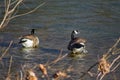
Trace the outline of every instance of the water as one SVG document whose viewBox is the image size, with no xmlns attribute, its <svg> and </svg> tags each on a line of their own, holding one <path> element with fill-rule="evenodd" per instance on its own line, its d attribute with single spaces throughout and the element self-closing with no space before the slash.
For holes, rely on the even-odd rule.
<svg viewBox="0 0 120 80">
<path fill-rule="evenodd" d="M 50 76 L 57 70 L 62 70 L 66 69 L 70 66 L 76 70 L 67 73 L 71 76 L 71 78 L 67 80 L 79 80 L 81 74 L 93 64 L 98 60 L 98 56 L 100 56 L 108 50 L 115 42 L 119 37 L 120 35 L 120 26 L 119 28 L 120 22 L 120 1 L 118 0 L 87 0 L 52 0 L 44 1 L 35 0 L 37 1 L 31 0 L 27 0 L 29 1 L 25 1 L 25 5 L 21 6 L 19 11 L 22 13 L 27 11 L 33 8 L 41 3 L 45 2 L 45 4 L 36 11 L 33 13 L 28 15 L 13 19 L 7 26 L 5 29 L 0 32 L 0 43 L 1 55 L 6 47 L 7 48 L 11 40 L 15 41 L 14 42 L 10 49 L 5 56 L 1 62 L 0 67 L 0 80 L 4 80 L 5 77 L 7 73 L 9 62 L 10 56 L 12 56 L 13 60 L 11 72 L 16 73 L 20 71 L 22 65 L 33 68 L 36 64 L 51 62 L 52 60 L 56 59 L 59 54 L 62 48 L 63 54 L 68 53 L 67 46 L 70 39 L 70 34 L 72 30 L 76 29 L 80 31 L 81 33 L 79 36 L 87 39 L 87 48 L 89 52 L 88 56 L 82 60 L 81 59 L 75 60 L 71 58 L 68 57 L 59 62 L 52 67 L 55 69 L 50 69 L 48 73 L 50 74 Z M 21 49 L 21 45 L 18 44 L 18 39 L 21 35 L 26 34 L 28 34 L 33 27 L 37 30 L 36 33 L 38 36 L 40 40 L 40 47 L 34 50 L 23 50 Z M 3 14 L 3 5 L 3 1 L 0 1 L 1 8 L 2 8 L 0 12 L 0 18 L 2 18 Z M 92 78 L 87 75 L 84 79 L 85 80 L 94 80 L 94 78 Z M 40 71 L 34 70 L 38 73 L 39 77 L 41 75 Z M 107 80 L 112 80 L 114 79 L 110 77 L 110 79 L 104 79 Z M 119 74 L 118 70 L 115 75 Z"/>
</svg>

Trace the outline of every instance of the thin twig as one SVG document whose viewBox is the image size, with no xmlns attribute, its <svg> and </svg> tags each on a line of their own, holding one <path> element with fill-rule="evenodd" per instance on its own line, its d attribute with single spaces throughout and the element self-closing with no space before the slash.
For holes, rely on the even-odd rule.
<svg viewBox="0 0 120 80">
<path fill-rule="evenodd" d="M 120 37 L 113 46 L 108 50 L 106 54 L 105 53 L 107 60 L 109 56 L 109 54 L 119 43 L 120 41 Z M 97 65 L 98 65 L 99 62 L 94 63 L 91 67 L 90 65 L 90 69 L 89 67 L 88 70 L 81 75 L 80 78 L 81 79 L 87 74 L 88 74 L 89 71 Z M 101 78 L 102 79 L 104 76 L 101 77 Z M 116 61 L 115 59 L 114 63 Z"/>
<path fill-rule="evenodd" d="M 32 10 L 26 13 L 21 14 L 14 16 L 8 19 L 10 20 L 14 18 L 26 15 L 32 13 L 45 4 L 46 3 L 43 3 L 41 4 Z"/>
<path fill-rule="evenodd" d="M 10 4 L 11 0 L 7 0 L 9 1 L 5 0 L 5 7 L 6 5 L 5 10 L 5 14 L 3 19 L 1 23 L 0 24 L 0 29 L 4 27 L 4 25 L 7 25 L 6 20 L 7 19 L 9 15 L 8 15 L 10 7 Z"/>
<path fill-rule="evenodd" d="M 67 53 L 64 55 L 62 55 L 62 49 L 60 52 L 60 55 L 54 60 L 50 63 L 49 64 L 49 65 L 54 64 L 66 57 L 68 54 Z"/>
<path fill-rule="evenodd" d="M 87 74 L 88 74 L 89 71 L 99 63 L 100 62 L 98 62 L 94 63 L 91 67 L 90 65 L 90 69 L 89 67 L 88 70 L 81 75 L 80 78 L 81 79 Z"/>
<path fill-rule="evenodd" d="M 113 60 L 110 66 L 110 68 L 114 65 L 117 60 L 120 59 L 120 54 L 118 57 Z M 111 71 L 111 72 L 115 70 L 120 64 L 120 61 Z"/>
<path fill-rule="evenodd" d="M 0 24 L 0 29 L 4 28 L 10 21 L 10 20 L 15 18 L 18 17 L 26 15 L 32 13 L 42 6 L 43 5 L 46 3 L 43 3 L 39 5 L 32 10 L 29 11 L 25 13 L 16 15 L 15 12 L 17 8 L 24 0 L 14 0 L 16 1 L 8 0 L 3 1 L 5 2 L 5 13 L 3 18 Z"/>
<path fill-rule="evenodd" d="M 2 59 L 6 54 L 10 48 L 13 43 L 13 41 L 11 41 L 9 45 L 0 58 L 1 61 Z"/>
<path fill-rule="evenodd" d="M 102 73 L 100 71 L 97 75 L 96 80 L 98 80 L 100 76 Z"/>
<path fill-rule="evenodd" d="M 119 59 L 120 59 L 120 54 L 118 57 L 114 59 L 110 66 L 110 69 L 112 67 L 115 62 Z"/>
<path fill-rule="evenodd" d="M 20 71 L 20 80 L 24 79 L 23 78 L 23 74 L 21 70 Z"/>
<path fill-rule="evenodd" d="M 119 49 L 115 49 L 112 53 L 112 55 L 116 54 L 120 54 L 120 49 L 118 48 Z"/>
<path fill-rule="evenodd" d="M 111 71 L 111 72 L 115 71 L 115 69 L 120 65 L 120 61 Z"/>
<path fill-rule="evenodd" d="M 12 56 L 11 55 L 10 60 L 9 64 L 10 62 L 7 75 L 6 80 L 10 80 L 10 75 L 12 63 Z"/>
<path fill-rule="evenodd" d="M 102 74 L 102 72 L 99 72 L 96 79 L 96 80 L 100 79 L 98 80 L 102 80 L 106 74 Z M 120 59 L 120 54 L 118 57 L 113 60 L 110 66 L 110 68 L 114 65 L 117 60 Z M 115 70 L 120 64 L 120 61 L 112 70 L 111 69 L 109 73 Z M 100 77 L 100 78 L 99 79 L 99 77 Z"/>
<path fill-rule="evenodd" d="M 106 74 L 103 74 L 100 78 L 99 80 L 102 80 Z"/>
<path fill-rule="evenodd" d="M 120 42 L 120 37 L 116 42 L 111 48 L 109 48 L 109 50 L 107 51 L 106 55 L 108 55 L 106 56 L 107 60 L 109 57 L 108 56 L 109 56 L 109 54 L 118 44 Z M 108 58 L 107 57 L 108 57 Z"/>
<path fill-rule="evenodd" d="M 9 75 L 11 71 L 12 61 L 12 55 L 10 58 L 10 63 L 9 61 L 10 65 L 9 63 L 8 75 Z"/>
</svg>

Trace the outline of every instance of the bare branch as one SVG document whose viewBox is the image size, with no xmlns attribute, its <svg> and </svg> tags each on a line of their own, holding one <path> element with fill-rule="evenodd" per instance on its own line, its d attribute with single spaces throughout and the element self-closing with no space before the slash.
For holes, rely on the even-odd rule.
<svg viewBox="0 0 120 80">
<path fill-rule="evenodd" d="M 111 53 L 115 52 L 119 52 L 120 49 L 117 49 L 117 51 L 114 51 L 118 45 L 120 41 L 120 38 L 119 38 L 114 45 L 110 48 L 109 49 L 107 52 L 107 53 L 104 54 L 106 59 L 106 60 L 110 57 L 111 57 L 112 54 L 109 53 L 113 52 Z M 89 71 L 97 65 L 99 64 L 99 61 L 98 61 L 91 66 L 90 65 L 90 69 L 89 67 L 88 70 L 81 75 L 80 78 L 81 80 L 87 73 L 88 75 Z M 102 78 L 107 74 L 101 74 L 103 73 L 99 71 L 99 73 L 97 75 L 96 80 L 100 79 L 100 80 L 104 79 Z M 110 69 L 111 69 L 111 68 L 118 59 L 120 59 L 120 54 L 118 57 L 114 59 L 112 63 L 110 65 Z M 120 64 L 119 62 L 114 68 L 112 68 L 114 69 L 109 71 L 111 72 L 112 71 L 116 69 Z"/>
<path fill-rule="evenodd" d="M 46 3 L 43 3 L 39 5 L 35 8 L 34 9 L 22 14 L 17 15 L 15 14 L 17 7 L 25 0 L 14 0 L 16 1 L 8 0 L 3 1 L 5 2 L 5 13 L 3 18 L 0 24 L 0 29 L 4 28 L 10 21 L 10 20 L 15 18 L 18 17 L 26 15 L 32 13 L 42 6 L 43 5 Z"/>
<path fill-rule="evenodd" d="M 87 73 L 88 75 L 88 73 L 91 69 L 97 65 L 98 65 L 99 62 L 94 63 L 91 67 L 90 65 L 90 69 L 89 67 L 88 70 L 81 75 L 80 78 L 81 80 Z"/>
<path fill-rule="evenodd" d="M 32 10 L 26 13 L 21 14 L 14 16 L 8 19 L 10 19 L 10 20 L 14 18 L 26 15 L 32 13 L 42 6 L 43 5 L 46 3 L 43 3 L 41 4 Z"/>
<path fill-rule="evenodd" d="M 120 65 L 120 61 L 111 71 L 112 72 Z"/>
<path fill-rule="evenodd" d="M 120 41 L 120 38 L 119 38 L 114 45 L 110 48 L 109 49 L 106 54 L 107 55 L 106 58 L 108 57 L 110 52 L 117 46 Z"/>
<path fill-rule="evenodd" d="M 118 57 L 114 59 L 110 66 L 110 69 L 112 67 L 115 62 L 119 59 L 120 59 L 120 54 Z"/>
<path fill-rule="evenodd" d="M 62 55 L 62 49 L 60 52 L 60 55 L 54 60 L 50 63 L 49 62 L 49 66 L 50 64 L 54 64 L 66 57 L 68 54 Z"/>
<path fill-rule="evenodd" d="M 13 43 L 13 41 L 11 41 L 8 47 L 4 52 L 0 58 L 1 61 L 2 59 L 10 48 Z"/>
<path fill-rule="evenodd" d="M 10 65 L 9 63 L 8 73 L 6 79 L 7 80 L 11 80 L 10 77 L 11 68 L 12 64 L 12 55 L 10 58 L 10 63 L 9 61 Z"/>
</svg>

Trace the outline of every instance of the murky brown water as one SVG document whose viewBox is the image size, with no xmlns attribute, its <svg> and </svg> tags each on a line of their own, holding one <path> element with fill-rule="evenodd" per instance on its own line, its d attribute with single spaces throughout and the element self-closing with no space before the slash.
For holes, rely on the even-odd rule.
<svg viewBox="0 0 120 80">
<path fill-rule="evenodd" d="M 112 1 L 106 0 L 83 0 L 52 0 L 47 1 L 33 0 L 27 0 L 25 6 L 27 6 L 31 9 L 32 9 L 40 3 L 45 2 L 46 2 L 44 6 L 40 7 L 38 10 L 33 13 L 26 16 L 20 17 L 13 20 L 12 20 L 4 30 L 0 32 L 0 51 L 2 55 L 3 49 L 4 49 L 8 47 L 10 41 L 13 40 L 14 42 L 7 54 L 3 59 L 1 62 L 0 67 L 0 80 L 4 80 L 4 78 L 7 73 L 9 62 L 10 56 L 14 57 L 13 58 L 13 62 L 11 72 L 19 72 L 21 69 L 21 65 L 26 65 L 24 64 L 30 65 L 27 67 L 33 67 L 35 64 L 46 63 L 55 59 L 59 54 L 61 49 L 63 50 L 63 54 L 68 53 L 67 46 L 70 39 L 70 34 L 72 30 L 76 29 L 80 31 L 81 33 L 79 36 L 86 38 L 88 40 L 87 44 L 87 48 L 89 52 L 89 55 L 85 58 L 81 60 L 82 59 L 74 59 L 67 57 L 61 61 L 56 64 L 55 63 L 54 69 L 62 70 L 66 69 L 70 66 L 72 66 L 75 70 L 72 72 L 68 73 L 71 77 L 71 78 L 67 80 L 79 80 L 81 73 L 87 69 L 94 63 L 98 60 L 97 56 L 100 56 L 108 50 L 114 43 L 118 38 L 120 35 L 120 14 L 120 1 L 118 0 L 110 0 Z M 21 49 L 21 45 L 18 44 L 18 37 L 24 34 L 27 34 L 33 28 L 37 29 L 36 33 L 38 36 L 40 40 L 40 47 L 34 50 L 23 50 Z M 21 7 L 19 12 L 24 12 L 27 10 L 25 7 Z M 94 78 L 92 78 L 87 75 L 84 80 L 94 80 Z M 56 71 L 51 69 L 49 72 L 50 75 Z M 0 14 L 0 18 L 2 18 L 3 14 L 2 15 L 2 10 L 1 8 Z M 114 80 L 110 77 L 112 79 L 104 79 L 107 80 Z M 118 70 L 115 74 L 119 74 Z M 42 73 L 38 73 L 39 77 Z M 1 3 L 3 3 L 1 0 L 0 5 L 2 5 Z"/>
</svg>

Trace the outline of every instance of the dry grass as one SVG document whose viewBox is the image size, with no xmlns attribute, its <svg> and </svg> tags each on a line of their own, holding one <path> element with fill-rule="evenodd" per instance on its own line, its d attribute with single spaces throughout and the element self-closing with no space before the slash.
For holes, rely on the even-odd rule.
<svg viewBox="0 0 120 80">
<path fill-rule="evenodd" d="M 118 45 L 120 41 L 120 39 L 118 39 L 114 45 L 109 49 L 107 53 L 103 54 L 102 58 L 97 62 L 91 66 L 90 67 L 87 71 L 82 74 L 84 75 L 81 75 L 80 80 L 84 79 L 85 75 L 87 75 L 87 74 L 93 77 L 97 80 L 103 80 L 104 77 L 108 74 L 110 74 L 117 69 L 120 64 L 120 54 L 116 53 L 115 52 L 117 51 L 113 51 L 117 49 L 119 50 L 119 48 L 117 48 Z M 58 57 L 52 61 L 47 62 L 44 64 L 37 64 L 33 66 L 34 68 L 30 69 L 25 69 L 25 66 L 23 70 L 23 67 L 22 70 L 21 70 L 19 75 L 18 76 L 20 77 L 16 77 L 16 80 L 37 80 L 39 79 L 34 71 L 35 67 L 36 68 L 39 68 L 39 71 L 36 72 L 41 72 L 44 77 L 42 78 L 45 78 L 47 80 L 51 80 L 50 78 L 52 78 L 54 80 L 62 80 L 60 79 L 64 80 L 66 78 L 71 78 L 69 77 L 71 76 L 66 73 L 73 71 L 71 69 L 71 67 L 69 67 L 65 70 L 58 70 L 53 73 L 52 72 L 53 76 L 51 77 L 50 77 L 48 73 L 50 65 L 54 64 L 59 63 L 60 60 L 63 60 L 63 58 L 67 57 L 68 54 L 66 54 L 62 55 L 62 49 L 59 56 L 58 54 Z M 11 80 L 11 72 L 10 74 L 11 69 L 10 71 L 12 64 L 12 58 L 11 56 L 9 63 L 10 61 L 8 72 L 6 79 L 7 80 Z M 97 67 L 95 74 L 91 72 L 92 68 L 95 68 L 96 65 Z M 1 57 L 4 57 L 6 52 L 7 50 L 8 52 L 8 50 L 10 47 L 12 43 L 11 41 L 10 44 L 7 49 L 5 51 L 4 56 Z M 112 57 L 116 56 L 118 57 L 113 58 L 113 59 L 110 63 L 109 60 Z M 113 53 L 114 52 L 114 55 Z"/>
<path fill-rule="evenodd" d="M 5 7 L 5 11 L 4 16 L 0 24 L 0 29 L 2 29 L 7 26 L 10 21 L 15 18 L 18 17 L 22 16 L 27 15 L 34 12 L 40 7 L 46 3 L 43 3 L 34 8 L 34 9 L 27 12 L 21 14 L 17 14 L 18 12 L 18 7 L 22 5 L 20 4 L 23 4 L 24 0 L 4 0 Z"/>
<path fill-rule="evenodd" d="M 87 75 L 91 75 L 89 76 L 94 77 L 94 79 L 99 80 L 103 80 L 104 76 L 105 78 L 107 74 L 110 74 L 118 68 L 120 64 L 120 48 L 118 47 L 120 43 L 120 37 L 113 46 L 105 53 L 103 55 L 99 60 L 92 65 L 81 75 L 80 74 L 80 78 L 79 80 L 85 79 L 83 78 Z M 53 76 L 49 76 L 48 72 L 50 68 L 49 67 L 53 64 L 59 63 L 60 60 L 62 60 L 68 56 L 68 54 L 64 54 L 63 56 L 62 51 L 62 49 L 59 56 L 52 61 L 49 61 L 43 64 L 37 64 L 32 67 L 36 67 L 32 69 L 28 69 L 23 66 L 25 65 L 22 65 L 22 67 L 20 71 L 19 70 L 17 76 L 13 76 L 17 79 L 15 80 L 38 80 L 39 78 L 38 76 L 37 78 L 37 73 L 35 73 L 34 69 L 37 68 L 40 70 L 37 72 L 41 72 L 44 77 L 42 78 L 45 78 L 47 80 L 51 80 L 51 77 L 54 80 L 59 80 L 63 79 L 62 80 L 71 77 L 66 73 L 71 72 L 72 72 L 73 69 L 70 67 L 72 66 L 70 66 L 64 70 L 58 70 L 53 73 L 50 73 L 54 75 Z M 0 24 L 0 29 L 2 29 L 13 19 L 17 17 L 29 14 L 37 10 L 40 6 L 45 5 L 43 4 L 45 3 L 41 4 L 32 10 L 31 10 L 28 12 L 21 14 L 17 15 L 16 13 L 17 11 L 17 7 L 21 5 L 19 4 L 22 4 L 24 0 L 4 0 L 5 4 L 5 14 L 1 23 Z M 9 62 L 7 75 L 6 76 L 6 80 L 12 80 L 11 77 L 12 73 L 11 75 L 11 70 L 13 62 L 13 58 L 11 55 Z M 0 57 L 1 62 L 2 60 L 5 56 L 9 50 L 11 46 L 13 43 L 13 41 L 11 41 L 9 45 L 5 50 Z M 93 68 L 97 71 L 93 73 L 91 72 Z M 110 61 L 110 58 L 112 58 L 112 61 Z M 116 80 L 116 76 L 115 79 L 113 80 Z M 96 65 L 97 67 L 97 68 L 95 67 Z"/>
<path fill-rule="evenodd" d="M 116 70 L 120 64 L 120 53 L 119 55 L 120 51 L 119 53 L 120 48 L 118 48 L 118 47 L 120 43 L 120 38 L 119 38 L 114 45 L 110 48 L 109 49 L 105 54 L 103 54 L 102 58 L 91 66 L 90 67 L 88 70 L 81 75 L 80 79 L 83 79 L 88 73 L 91 77 L 95 77 L 96 76 L 96 80 L 101 80 L 108 74 Z M 96 67 L 94 66 L 97 66 L 97 70 L 96 71 L 98 72 L 94 73 L 89 72 L 94 68 Z M 111 61 L 113 62 L 109 62 L 109 59 L 117 55 L 117 57 L 116 57 Z M 96 73 L 97 75 L 95 75 Z M 117 62 L 119 63 L 116 63 Z"/>
</svg>

